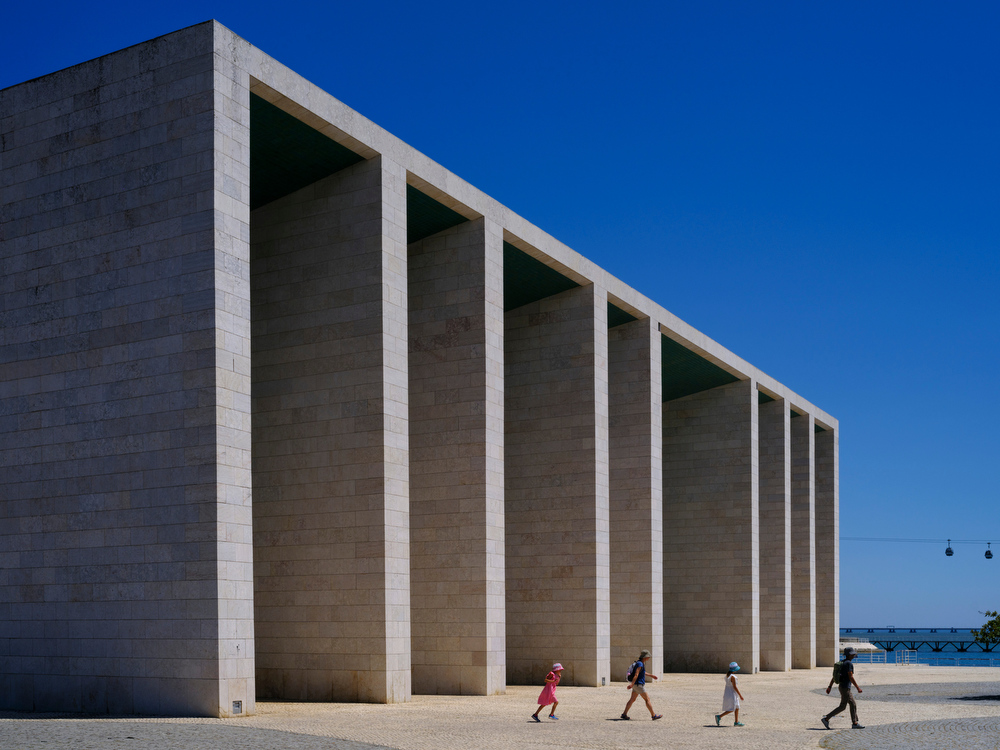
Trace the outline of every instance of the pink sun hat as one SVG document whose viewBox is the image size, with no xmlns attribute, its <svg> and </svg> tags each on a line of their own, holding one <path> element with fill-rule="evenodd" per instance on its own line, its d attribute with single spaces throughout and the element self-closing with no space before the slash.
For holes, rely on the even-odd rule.
<svg viewBox="0 0 1000 750">
<path fill-rule="evenodd" d="M 565 670 L 564 669 L 564 667 L 560 664 L 562 663 L 555 663 L 553 666 L 551 671 Z"/>
</svg>

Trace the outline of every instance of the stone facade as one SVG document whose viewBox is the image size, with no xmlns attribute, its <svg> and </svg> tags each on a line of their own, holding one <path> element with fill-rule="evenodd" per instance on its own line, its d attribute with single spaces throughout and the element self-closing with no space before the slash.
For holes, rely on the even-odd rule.
<svg viewBox="0 0 1000 750">
<path fill-rule="evenodd" d="M 410 541 L 413 690 L 418 693 L 493 694 L 502 692 L 505 684 L 504 457 L 502 236 L 489 221 L 481 219 L 443 231 L 409 246 Z"/>
<path fill-rule="evenodd" d="M 663 569 L 660 563 L 663 554 L 662 459 L 662 424 L 660 367 L 660 334 L 648 318 L 616 326 L 609 331 L 609 422 L 611 581 L 611 658 L 613 664 L 631 663 L 644 647 L 657 655 L 663 654 Z"/>
<path fill-rule="evenodd" d="M 782 671 L 791 668 L 791 605 L 792 587 L 791 544 L 791 462 L 790 453 L 789 408 L 786 400 L 773 400 L 759 404 L 759 468 L 760 573 L 761 669 L 771 671 Z"/>
<path fill-rule="evenodd" d="M 375 157 L 256 210 L 251 220 L 253 405 L 254 577 L 258 693 L 263 697 L 303 700 L 400 700 L 409 695 L 409 546 L 406 261 L 405 227 L 391 220 L 405 200 L 402 169 Z"/>
<path fill-rule="evenodd" d="M 564 683 L 595 686 L 610 679 L 608 431 L 606 302 L 590 284 L 508 312 L 505 330 L 505 403 L 507 674 L 515 682 L 541 683 L 553 661 L 565 662 Z"/>
<path fill-rule="evenodd" d="M 734 659 L 751 674 L 759 669 L 759 572 L 757 394 L 753 381 L 745 379 L 663 404 L 663 549 L 666 669 L 681 671 L 722 671 Z"/>
<path fill-rule="evenodd" d="M 816 516 L 815 493 L 815 438 L 812 417 L 808 415 L 795 415 L 790 422 L 792 468 L 791 472 L 792 544 L 792 668 L 811 668 L 816 666 Z"/>
<path fill-rule="evenodd" d="M 816 658 L 817 666 L 832 666 L 839 657 L 839 630 L 839 459 L 838 433 L 834 431 L 823 431 L 815 434 L 815 455 L 816 477 L 815 499 L 816 517 L 815 521 L 816 537 Z"/>
<path fill-rule="evenodd" d="M 509 683 L 538 683 L 554 660 L 566 665 L 565 684 L 600 686 L 618 680 L 641 648 L 653 651 L 653 669 L 718 669 L 735 657 L 748 671 L 826 665 L 836 656 L 839 611 L 838 424 L 834 418 L 213 21 L 0 91 L 0 467 L 0 709 L 227 716 L 254 713 L 256 699 L 399 702 L 416 693 L 496 695 Z"/>
<path fill-rule="evenodd" d="M 239 699 L 245 711 L 253 710 L 254 659 L 251 492 L 248 207 L 248 90 L 215 55 L 216 35 L 202 25 L 0 92 L 3 355 L 1 361 L 3 494 L 0 677 L 4 708 L 139 713 L 217 712 Z"/>
</svg>

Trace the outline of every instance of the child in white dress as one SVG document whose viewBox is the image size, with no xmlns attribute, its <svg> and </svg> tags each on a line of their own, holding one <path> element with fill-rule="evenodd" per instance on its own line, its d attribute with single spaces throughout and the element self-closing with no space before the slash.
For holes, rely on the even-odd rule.
<svg viewBox="0 0 1000 750">
<path fill-rule="evenodd" d="M 729 666 L 729 670 L 726 676 L 726 685 L 723 700 L 723 712 L 715 716 L 717 726 L 720 725 L 721 718 L 730 713 L 734 713 L 734 726 L 739 727 L 745 726 L 739 720 L 740 701 L 743 697 L 738 688 L 737 683 L 737 678 L 735 674 L 740 668 L 737 662 L 733 661 Z"/>
</svg>

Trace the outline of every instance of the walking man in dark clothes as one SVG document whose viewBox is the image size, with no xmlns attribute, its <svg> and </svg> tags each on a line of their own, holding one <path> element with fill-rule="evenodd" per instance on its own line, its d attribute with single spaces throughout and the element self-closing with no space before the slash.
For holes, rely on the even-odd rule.
<svg viewBox="0 0 1000 750">
<path fill-rule="evenodd" d="M 838 707 L 820 719 L 825 728 L 830 729 L 829 720 L 849 706 L 853 729 L 865 729 L 859 722 L 856 703 L 851 691 L 852 684 L 859 694 L 863 692 L 854 678 L 854 667 L 853 660 L 858 652 L 852 647 L 847 647 L 844 652 L 845 660 L 840 664 L 839 685 L 841 701 Z M 831 680 L 825 691 L 829 694 L 836 678 L 831 676 Z"/>
</svg>

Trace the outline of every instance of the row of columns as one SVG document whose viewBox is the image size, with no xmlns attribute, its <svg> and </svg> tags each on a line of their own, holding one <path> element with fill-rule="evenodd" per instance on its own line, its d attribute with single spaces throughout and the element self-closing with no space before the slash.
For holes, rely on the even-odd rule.
<svg viewBox="0 0 1000 750">
<path fill-rule="evenodd" d="M 667 670 L 718 670 L 734 658 L 747 667 L 781 670 L 833 663 L 837 650 L 837 444 L 834 430 L 817 431 L 813 416 L 795 413 L 787 400 L 762 398 L 752 378 L 661 403 L 660 327 L 646 318 L 608 329 L 606 289 L 589 284 L 503 312 L 503 228 L 487 217 L 474 220 L 407 246 L 404 169 L 377 156 L 255 211 L 251 219 L 254 601 L 257 696 L 265 698 L 399 702 L 414 693 L 496 694 L 509 683 L 538 683 L 555 659 L 565 664 L 567 684 L 599 685 L 618 680 L 639 650 L 648 647 Z"/>
</svg>

